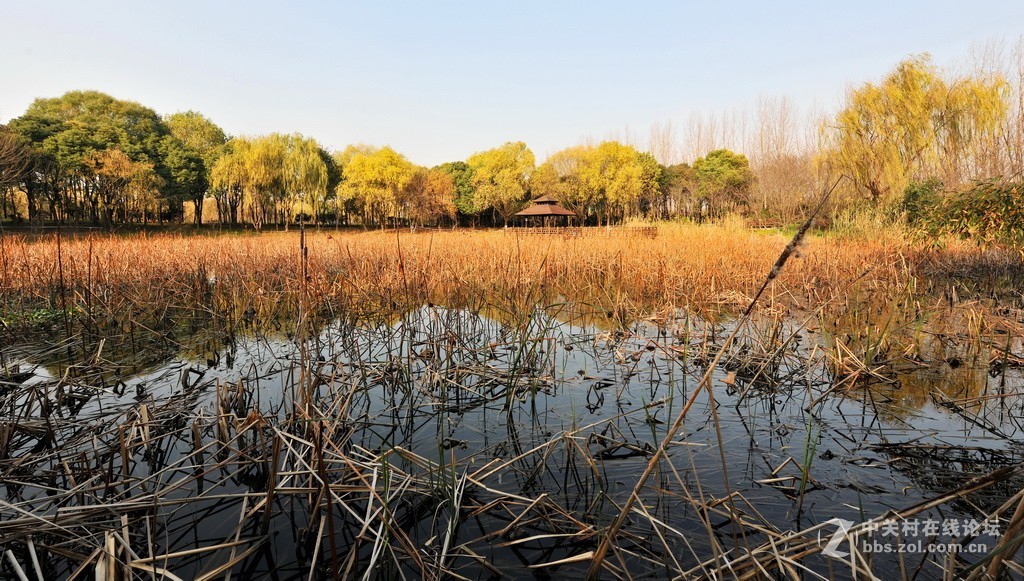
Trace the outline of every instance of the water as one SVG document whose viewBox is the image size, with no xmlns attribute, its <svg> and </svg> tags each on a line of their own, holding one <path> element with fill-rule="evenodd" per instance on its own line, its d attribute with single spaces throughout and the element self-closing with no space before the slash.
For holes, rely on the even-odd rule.
<svg viewBox="0 0 1024 581">
<path fill-rule="evenodd" d="M 542 566 L 595 549 L 600 530 L 612 521 L 731 327 L 686 316 L 636 324 L 626 333 L 555 319 L 539 310 L 520 324 L 439 307 L 425 307 L 386 324 L 357 325 L 337 320 L 304 341 L 263 332 L 198 338 L 168 361 L 125 356 L 115 373 L 93 371 L 81 355 L 69 374 L 66 360 L 36 368 L 34 377 L 6 395 L 10 409 L 27 409 L 36 424 L 46 418 L 43 405 L 63 375 L 82 377 L 49 415 L 55 442 L 18 434 L 6 460 L 7 502 L 0 511 L 3 521 L 62 513 L 141 498 L 138 508 L 95 511 L 88 526 L 40 526 L 36 544 L 50 547 L 43 564 L 53 576 L 65 576 L 115 529 L 139 557 L 184 551 L 238 541 L 236 545 L 170 559 L 160 565 L 185 579 L 230 563 L 236 575 L 307 578 L 316 552 L 315 576 L 329 577 L 333 570 L 389 576 L 444 568 L 466 577 L 584 575 L 589 562 Z M 658 578 L 695 570 L 721 552 L 728 559 L 775 536 L 839 518 L 856 523 L 951 492 L 977 476 L 1021 462 L 1021 373 L 1011 368 L 994 375 L 977 366 L 924 365 L 887 383 L 836 388 L 822 339 L 790 322 L 748 324 L 712 377 L 712 394 L 698 393 L 677 437 L 641 495 L 642 512 L 633 511 L 609 562 L 634 576 Z M 914 516 L 914 522 L 982 520 L 1023 486 L 1018 476 Z M 933 554 L 874 554 L 870 566 L 878 576 L 918 570 L 918 578 L 941 578 L 948 556 Z M 153 432 L 138 437 L 129 462 L 109 426 L 138 418 L 144 404 Z M 308 427 L 305 401 L 331 424 L 323 473 L 307 444 L 318 432 Z M 234 412 L 236 442 L 189 456 L 198 445 L 217 441 L 217 413 Z M 850 577 L 849 564 L 814 553 L 800 563 L 825 577 Z M 24 527 L 6 526 L 0 538 L 26 562 Z M 72 500 L 54 492 L 67 486 L 69 472 L 96 485 Z M 336 485 L 332 519 L 325 518 L 317 475 Z M 11 345 L 5 357 L 39 363 L 40 345 Z M 269 482 L 272 429 L 283 425 L 276 480 Z M 360 520 L 370 512 L 391 527 L 365 530 Z M 961 540 L 951 530 L 927 539 L 932 544 Z M 998 538 L 990 533 L 972 540 L 993 549 Z M 985 552 L 964 552 L 962 565 L 979 560 Z M 898 541 L 879 532 L 873 538 L 889 546 Z M 902 541 L 920 540 L 909 531 Z"/>
</svg>

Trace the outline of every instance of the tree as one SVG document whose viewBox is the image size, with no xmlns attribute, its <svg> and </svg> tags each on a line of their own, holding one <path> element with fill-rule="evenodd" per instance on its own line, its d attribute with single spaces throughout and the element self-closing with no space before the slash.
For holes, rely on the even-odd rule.
<svg viewBox="0 0 1024 581">
<path fill-rule="evenodd" d="M 507 226 L 509 218 L 519 209 L 527 196 L 529 179 L 534 169 L 535 158 L 531 150 L 522 142 L 509 142 L 500 147 L 474 154 L 466 161 L 474 173 L 472 182 L 476 191 L 475 198 L 476 206 L 482 209 L 491 209 L 499 215 Z"/>
<path fill-rule="evenodd" d="M 250 140 L 243 138 L 233 138 L 225 145 L 225 153 L 215 163 L 211 171 L 211 183 L 218 192 L 217 199 L 219 217 L 221 222 L 227 221 L 232 225 L 237 225 L 239 221 L 239 213 L 245 194 L 249 187 L 246 165 L 246 158 L 252 145 Z"/>
<path fill-rule="evenodd" d="M 279 209 L 285 197 L 284 176 L 284 168 L 286 149 L 284 141 L 276 134 L 253 139 L 246 151 L 244 166 L 247 177 L 247 206 L 250 223 L 257 229 L 269 222 L 279 221 Z"/>
<path fill-rule="evenodd" d="M 531 190 L 535 196 L 551 196 L 566 208 L 574 211 L 582 217 L 595 213 L 605 203 L 599 185 L 586 178 L 587 166 L 591 163 L 594 153 L 594 147 L 574 146 L 562 150 L 550 156 L 535 172 L 531 178 Z"/>
<path fill-rule="evenodd" d="M 349 147 L 342 152 L 341 159 L 343 181 L 339 189 L 339 197 L 356 200 L 362 206 L 364 217 L 364 224 L 377 224 L 383 227 L 389 214 L 397 215 L 400 209 L 399 204 L 401 195 L 409 186 L 415 174 L 415 167 L 403 156 L 387 146 L 378 148 L 362 145 Z"/>
<path fill-rule="evenodd" d="M 58 98 L 38 99 L 32 103 L 24 115 L 11 121 L 9 126 L 30 142 L 35 154 L 36 162 L 25 181 L 25 191 L 33 199 L 37 190 L 43 190 L 49 199 L 52 213 L 61 216 L 88 216 L 98 222 L 100 218 L 100 208 L 94 175 L 87 162 L 95 161 L 97 152 L 116 149 L 133 162 L 150 163 L 159 173 L 164 168 L 159 144 L 168 131 L 162 120 L 153 110 L 134 102 L 119 100 L 97 91 L 72 91 Z M 166 179 L 161 187 L 168 186 Z"/>
<path fill-rule="evenodd" d="M 445 162 L 434 168 L 450 175 L 455 189 L 455 205 L 458 212 L 466 216 L 476 217 L 482 209 L 478 205 L 475 196 L 476 192 L 473 182 L 474 171 L 465 161 Z"/>
<path fill-rule="evenodd" d="M 180 201 L 191 200 L 195 204 L 196 224 L 201 224 L 202 208 L 202 203 L 209 186 L 209 176 L 202 158 L 197 151 L 173 135 L 167 135 L 161 140 L 160 149 L 163 160 L 163 167 L 168 183 L 165 189 L 167 198 Z"/>
<path fill-rule="evenodd" d="M 457 210 L 455 205 L 456 189 L 452 175 L 440 169 L 432 169 L 418 168 L 406 191 L 405 202 L 409 218 L 414 223 L 421 225 L 436 222 L 443 218 L 454 219 Z"/>
<path fill-rule="evenodd" d="M 537 171 L 531 183 L 534 193 L 551 195 L 568 208 L 583 216 L 596 216 L 598 221 L 610 222 L 614 218 L 621 219 L 650 208 L 659 191 L 660 167 L 651 154 L 638 152 L 634 147 L 611 141 L 605 141 L 596 146 L 574 146 L 553 154 Z"/>
<path fill-rule="evenodd" d="M 688 163 L 680 163 L 663 167 L 659 178 L 659 189 L 663 198 L 664 210 L 666 215 L 671 216 L 681 212 L 689 214 L 693 211 L 693 198 L 692 194 L 694 189 L 693 169 Z"/>
<path fill-rule="evenodd" d="M 357 151 L 356 146 L 350 145 L 343 150 L 333 152 L 331 156 L 337 176 L 337 182 L 333 190 L 334 211 L 336 222 L 348 224 L 349 216 L 358 210 L 358 202 L 355 191 L 346 182 L 344 172 L 345 167 Z"/>
<path fill-rule="evenodd" d="M 92 200 L 96 207 L 96 212 L 103 214 L 107 228 L 113 225 L 115 212 L 119 211 L 126 212 L 130 194 L 134 191 L 145 205 L 145 195 L 158 183 L 152 164 L 147 161 L 133 161 L 124 153 L 117 149 L 106 149 L 89 154 L 83 161 L 85 172 L 92 183 Z"/>
<path fill-rule="evenodd" d="M 589 163 L 585 165 L 584 181 L 604 199 L 605 218 L 609 223 L 613 216 L 623 218 L 638 208 L 640 200 L 657 189 L 657 163 L 649 155 L 645 156 L 632 147 L 613 141 L 606 141 L 598 145 L 593 151 Z"/>
<path fill-rule="evenodd" d="M 171 135 L 182 143 L 188 150 L 188 155 L 198 157 L 202 165 L 202 179 L 191 179 L 178 185 L 184 196 L 192 201 L 194 205 L 195 224 L 201 225 L 203 216 L 203 202 L 208 193 L 212 170 L 218 159 L 225 153 L 226 135 L 222 129 L 204 116 L 194 111 L 186 111 L 168 116 L 165 121 Z M 172 174 L 177 172 L 172 168 Z"/>
<path fill-rule="evenodd" d="M 695 190 L 698 195 L 706 198 L 713 208 L 718 209 L 725 205 L 744 205 L 748 203 L 747 195 L 754 178 L 749 166 L 749 162 L 745 155 L 734 153 L 726 149 L 719 149 L 709 152 L 706 156 L 696 159 L 692 166 Z"/>
<path fill-rule="evenodd" d="M 315 216 L 318 216 L 328 194 L 329 174 L 327 165 L 321 155 L 322 149 L 316 141 L 298 134 L 293 134 L 284 138 L 285 144 L 285 151 L 283 167 L 283 185 L 287 193 L 297 198 L 300 204 L 309 204 Z M 289 208 L 293 209 L 295 204 L 289 203 Z M 293 217 L 290 210 L 289 218 Z"/>
<path fill-rule="evenodd" d="M 213 165 L 212 184 L 223 193 L 219 204 L 231 217 L 231 223 L 237 223 L 237 213 L 240 208 L 247 212 L 251 224 L 258 229 L 268 222 L 287 224 L 293 220 L 296 207 L 308 203 L 315 213 L 319 212 L 327 196 L 329 179 L 328 168 L 322 149 L 316 141 L 298 134 L 288 135 L 272 134 L 262 137 L 232 139 L 227 145 L 227 152 Z"/>
<path fill-rule="evenodd" d="M 1007 111 L 1007 84 L 1000 76 L 978 77 L 963 76 L 946 81 L 927 55 L 911 58 L 901 63 L 877 85 L 869 83 L 849 92 L 845 107 L 825 129 L 827 148 L 821 160 L 831 171 L 849 176 L 856 191 L 874 202 L 888 200 L 903 191 L 910 181 L 938 177 L 949 186 L 960 182 L 963 161 L 972 142 L 980 136 L 994 132 Z"/>
<path fill-rule="evenodd" d="M 333 200 L 337 201 L 337 191 L 342 179 L 341 169 L 337 162 L 337 158 L 320 146 L 318 153 L 325 167 L 327 179 L 326 184 L 326 193 L 323 205 L 318 208 L 314 207 L 314 219 L 318 225 L 320 224 L 327 203 Z"/>
<path fill-rule="evenodd" d="M 31 166 L 31 152 L 25 140 L 19 135 L 5 126 L 0 126 L 0 189 L 17 185 Z"/>
<path fill-rule="evenodd" d="M 6 215 L 6 193 L 17 187 L 29 173 L 33 163 L 33 156 L 31 148 L 25 139 L 13 131 L 4 126 L 0 126 L 0 192 L 5 194 L 4 210 Z M 34 217 L 34 209 L 33 200 L 28 198 L 28 210 L 30 219 Z"/>
</svg>

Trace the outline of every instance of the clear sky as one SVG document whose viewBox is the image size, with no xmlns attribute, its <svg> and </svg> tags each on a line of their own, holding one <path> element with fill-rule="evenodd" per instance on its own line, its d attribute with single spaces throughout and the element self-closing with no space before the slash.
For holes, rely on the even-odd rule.
<svg viewBox="0 0 1024 581">
<path fill-rule="evenodd" d="M 1001 38 L 1012 44 L 1024 31 L 1024 1 L 695 2 L 499 1 L 234 2 L 230 1 L 0 1 L 0 122 L 20 115 L 35 97 L 53 97 L 74 89 L 95 89 L 145 104 L 164 114 L 193 108 L 236 135 L 297 131 L 314 137 L 331 150 L 353 143 L 388 144 L 422 165 L 459 159 L 510 140 L 525 140 L 540 158 L 587 137 L 604 137 L 627 126 L 644 136 L 652 122 L 685 119 L 689 113 L 751 106 L 760 95 L 787 95 L 799 103 L 832 109 L 848 85 L 878 78 L 911 53 L 930 52 L 940 66 L 964 57 L 972 44 Z"/>
</svg>

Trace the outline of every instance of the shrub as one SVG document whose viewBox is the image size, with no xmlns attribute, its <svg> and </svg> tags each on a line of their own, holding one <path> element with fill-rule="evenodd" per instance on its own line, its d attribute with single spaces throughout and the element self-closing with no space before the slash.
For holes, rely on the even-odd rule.
<svg viewBox="0 0 1024 581">
<path fill-rule="evenodd" d="M 934 234 L 949 233 L 961 238 L 975 240 L 980 246 L 987 247 L 996 244 L 1020 245 L 1024 239 L 1024 182 L 1017 181 L 989 180 L 974 185 L 945 199 L 928 220 L 928 229 Z"/>
<path fill-rule="evenodd" d="M 934 177 L 922 182 L 912 182 L 905 189 L 897 209 L 904 217 L 908 225 L 915 226 L 920 226 L 926 223 L 934 211 L 940 204 L 942 200 L 941 196 L 942 182 Z"/>
</svg>

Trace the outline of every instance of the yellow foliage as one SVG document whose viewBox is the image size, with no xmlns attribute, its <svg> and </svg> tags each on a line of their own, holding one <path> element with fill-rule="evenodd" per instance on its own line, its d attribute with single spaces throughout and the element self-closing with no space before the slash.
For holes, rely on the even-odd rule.
<svg viewBox="0 0 1024 581">
<path fill-rule="evenodd" d="M 866 84 L 849 92 L 845 108 L 838 113 L 832 124 L 825 127 L 826 149 L 819 160 L 834 173 L 850 177 L 856 191 L 874 201 L 886 200 L 901 193 L 910 181 L 938 177 L 950 184 L 961 177 L 962 162 L 974 139 L 995 130 L 1007 111 L 1007 83 L 1000 77 L 959 77 L 946 80 L 926 55 L 905 60 L 879 84 Z"/>
<path fill-rule="evenodd" d="M 502 146 L 474 154 L 467 159 L 467 164 L 474 169 L 473 185 L 476 189 L 475 197 L 477 206 L 482 209 L 490 208 L 496 211 L 506 222 L 519 208 L 526 198 L 530 178 L 534 170 L 535 158 L 531 150 L 522 142 L 509 142 Z"/>
<path fill-rule="evenodd" d="M 381 224 L 388 215 L 395 215 L 399 213 L 400 197 L 413 180 L 416 170 L 414 165 L 390 147 L 374 148 L 363 146 L 349 146 L 342 155 L 342 169 L 343 181 L 340 197 L 359 200 L 363 205 L 364 211 L 373 222 Z"/>
<path fill-rule="evenodd" d="M 607 141 L 595 146 L 574 146 L 555 153 L 537 169 L 531 182 L 531 189 L 535 195 L 550 195 L 568 208 L 582 215 L 595 214 L 601 217 L 614 213 L 624 217 L 629 216 L 641 200 L 657 191 L 660 168 L 651 155 L 642 154 L 632 147 L 613 141 Z"/>
</svg>

